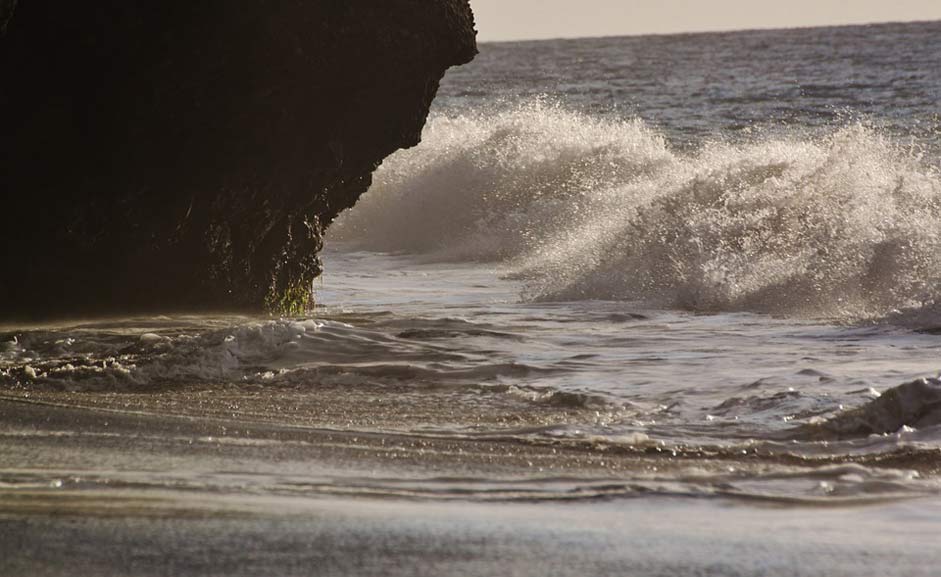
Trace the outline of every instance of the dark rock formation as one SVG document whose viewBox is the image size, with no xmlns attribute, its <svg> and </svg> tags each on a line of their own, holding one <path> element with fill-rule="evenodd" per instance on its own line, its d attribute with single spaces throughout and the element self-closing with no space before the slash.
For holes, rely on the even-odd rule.
<svg viewBox="0 0 941 577">
<path fill-rule="evenodd" d="M 0 48 L 0 147 L 2 151 L 0 229 L 4 255 L 0 275 L 0 317 L 130 309 L 259 308 L 264 304 L 290 307 L 303 302 L 319 269 L 323 229 L 368 188 L 373 170 L 393 150 L 416 145 L 440 78 L 449 66 L 469 62 L 477 52 L 469 0 L 94 0 L 0 0 L 0 17 L 8 20 Z"/>
<path fill-rule="evenodd" d="M 0 0 L 0 34 L 5 34 L 6 26 L 14 11 L 17 0 Z"/>
</svg>

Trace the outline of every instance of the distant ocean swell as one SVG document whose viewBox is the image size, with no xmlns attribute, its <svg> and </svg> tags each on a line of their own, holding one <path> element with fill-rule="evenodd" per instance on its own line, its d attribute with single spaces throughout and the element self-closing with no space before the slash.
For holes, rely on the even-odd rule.
<svg viewBox="0 0 941 577">
<path fill-rule="evenodd" d="M 439 115 L 430 122 L 420 146 L 391 157 L 380 170 L 370 193 L 335 225 L 330 237 L 370 250 L 411 253 L 441 261 L 494 261 L 527 281 L 528 298 L 546 300 L 613 299 L 700 311 L 745 311 L 857 321 L 891 316 L 911 322 L 936 323 L 941 299 L 941 175 L 928 159 L 870 127 L 853 123 L 813 137 L 802 134 L 759 135 L 745 143 L 708 143 L 691 153 L 676 152 L 662 135 L 639 120 L 598 119 L 537 100 L 511 110 L 458 116 Z"/>
</svg>

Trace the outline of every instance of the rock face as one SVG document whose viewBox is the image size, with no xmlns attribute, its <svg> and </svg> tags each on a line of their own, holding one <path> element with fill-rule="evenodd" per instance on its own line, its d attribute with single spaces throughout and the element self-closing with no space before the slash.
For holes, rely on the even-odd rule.
<svg viewBox="0 0 941 577">
<path fill-rule="evenodd" d="M 469 62 L 476 53 L 474 23 L 468 0 L 149 0 L 0 0 L 0 21 L 7 20 L 0 47 L 0 147 L 2 151 L 0 229 L 5 254 L 0 275 L 0 317 L 149 309 L 295 308 L 307 299 L 312 281 L 319 274 L 323 229 L 368 188 L 374 168 L 396 149 L 416 145 L 440 80 L 448 66 Z"/>
</svg>

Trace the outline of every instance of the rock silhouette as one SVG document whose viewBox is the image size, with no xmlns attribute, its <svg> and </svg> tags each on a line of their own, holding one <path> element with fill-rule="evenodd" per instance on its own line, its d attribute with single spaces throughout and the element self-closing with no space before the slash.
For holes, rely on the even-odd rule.
<svg viewBox="0 0 941 577">
<path fill-rule="evenodd" d="M 60 0 L 2 0 L 0 7 L 0 104 L 2 152 L 0 230 L 5 255 L 0 280 L 0 318 L 131 310 L 232 309 L 267 307 L 289 311 L 302 307 L 321 268 L 318 256 L 325 227 L 367 189 L 376 166 L 396 149 L 416 145 L 440 80 L 447 67 L 468 62 L 477 54 L 473 17 L 467 0 L 247 0 L 236 4 L 225 0 L 100 0 L 91 3 Z"/>
</svg>

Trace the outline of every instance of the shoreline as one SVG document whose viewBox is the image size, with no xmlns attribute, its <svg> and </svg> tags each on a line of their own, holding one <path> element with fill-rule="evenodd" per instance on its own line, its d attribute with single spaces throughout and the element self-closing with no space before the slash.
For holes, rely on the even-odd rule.
<svg viewBox="0 0 941 577">
<path fill-rule="evenodd" d="M 611 574 L 651 575 L 929 576 L 941 560 L 934 542 L 941 495 L 892 493 L 890 476 L 863 481 L 884 485 L 885 493 L 865 496 L 839 495 L 794 497 L 792 492 L 829 484 L 839 488 L 842 479 L 880 472 L 850 464 L 787 467 L 748 457 L 696 458 L 591 445 L 334 429 L 223 417 L 148 412 L 123 406 L 122 394 L 95 397 L 112 408 L 69 405 L 69 394 L 62 394 L 59 402 L 0 398 L 0 555 L 4 560 L 0 574 L 45 577 L 84 574 L 106 577 L 150 575 L 316 575 L 461 576 L 508 574 L 523 576 Z"/>
<path fill-rule="evenodd" d="M 108 515 L 62 510 L 40 514 L 0 513 L 0 551 L 5 559 L 3 574 L 47 576 L 93 574 L 103 577 L 123 575 L 403 575 L 584 575 L 588 574 L 833 576 L 932 575 L 941 557 L 935 545 L 934 522 L 941 509 L 939 500 L 888 504 L 862 508 L 816 509 L 736 506 L 724 500 L 644 499 L 566 503 L 488 503 L 401 501 L 335 497 L 316 499 L 256 499 L 254 513 L 234 513 L 225 505 L 222 512 L 122 510 Z"/>
<path fill-rule="evenodd" d="M 232 491 L 268 495 L 316 496 L 355 495 L 436 500 L 503 501 L 549 501 L 671 496 L 737 499 L 741 501 L 814 506 L 850 506 L 941 495 L 937 480 L 937 451 L 900 450 L 893 453 L 834 457 L 815 457 L 730 450 L 662 446 L 651 442 L 616 444 L 608 440 L 554 439 L 536 434 L 527 437 L 515 431 L 470 435 L 384 430 L 342 429 L 337 422 L 293 423 L 286 417 L 282 421 L 153 412 L 128 407 L 120 395 L 109 395 L 108 408 L 0 396 L 0 452 L 4 457 L 2 494 L 15 495 L 20 488 L 53 483 L 52 492 L 80 488 L 94 491 L 129 485 L 148 491 L 178 489 L 206 493 Z M 77 481 L 55 484 L 59 478 Z"/>
</svg>

